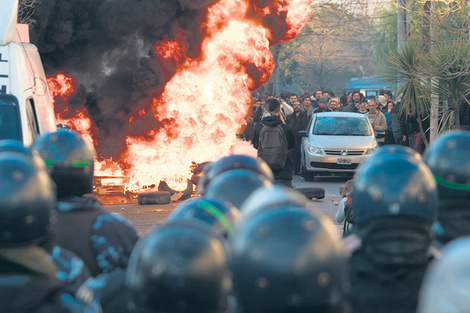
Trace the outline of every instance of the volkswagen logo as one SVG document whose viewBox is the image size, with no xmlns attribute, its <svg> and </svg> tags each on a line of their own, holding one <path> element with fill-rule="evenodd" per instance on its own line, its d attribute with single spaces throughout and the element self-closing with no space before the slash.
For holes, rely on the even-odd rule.
<svg viewBox="0 0 470 313">
<path fill-rule="evenodd" d="M 347 150 L 342 150 L 341 153 L 342 156 L 347 156 L 348 154 Z"/>
</svg>

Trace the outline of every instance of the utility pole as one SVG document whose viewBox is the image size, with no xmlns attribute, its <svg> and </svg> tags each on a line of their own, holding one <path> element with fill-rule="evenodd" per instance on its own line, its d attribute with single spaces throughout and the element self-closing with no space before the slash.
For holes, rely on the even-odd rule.
<svg viewBox="0 0 470 313">
<path fill-rule="evenodd" d="M 397 52 L 400 52 L 402 49 L 407 40 L 407 22 L 406 24 L 407 17 L 405 5 L 405 1 L 408 1 L 406 0 L 397 0 Z M 397 92 L 400 91 L 404 83 L 397 78 Z"/>
<path fill-rule="evenodd" d="M 431 96 L 431 101 L 430 124 L 430 142 L 431 144 L 435 138 L 436 140 L 438 133 L 438 116 L 439 102 L 438 95 L 432 91 Z M 435 55 L 437 48 L 437 25 L 435 20 L 437 13 L 437 0 L 431 0 L 430 36 L 430 51 L 431 55 Z M 433 86 L 437 83 L 435 77 L 431 77 L 431 85 Z"/>
</svg>

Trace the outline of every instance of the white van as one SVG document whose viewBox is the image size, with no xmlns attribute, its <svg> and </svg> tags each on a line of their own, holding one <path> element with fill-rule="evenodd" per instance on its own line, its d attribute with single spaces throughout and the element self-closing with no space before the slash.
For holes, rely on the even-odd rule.
<svg viewBox="0 0 470 313">
<path fill-rule="evenodd" d="M 29 32 L 28 25 L 17 24 L 18 0 L 2 0 L 0 15 L 0 139 L 15 139 L 23 142 L 25 146 L 29 146 L 39 134 L 56 131 L 56 122 L 53 107 L 53 102 L 48 87 L 42 63 L 37 48 L 29 42 Z"/>
</svg>

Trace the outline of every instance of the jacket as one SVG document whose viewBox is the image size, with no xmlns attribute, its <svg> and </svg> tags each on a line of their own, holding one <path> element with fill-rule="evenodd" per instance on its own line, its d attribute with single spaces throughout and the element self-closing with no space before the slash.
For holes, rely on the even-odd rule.
<svg viewBox="0 0 470 313">
<path fill-rule="evenodd" d="M 273 172 L 275 179 L 292 180 L 293 162 L 292 154 L 295 147 L 295 138 L 291 127 L 283 123 L 278 115 L 270 115 L 263 118 L 260 123 L 256 124 L 254 130 L 253 145 L 257 150 L 259 141 L 260 134 L 263 124 L 270 126 L 274 126 L 281 125 L 282 128 L 286 136 L 288 153 L 287 159 L 284 167 Z"/>
</svg>

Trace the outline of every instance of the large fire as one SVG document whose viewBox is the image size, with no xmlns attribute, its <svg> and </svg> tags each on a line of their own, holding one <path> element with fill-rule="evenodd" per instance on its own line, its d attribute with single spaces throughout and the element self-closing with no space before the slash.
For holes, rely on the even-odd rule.
<svg viewBox="0 0 470 313">
<path fill-rule="evenodd" d="M 177 65 L 176 72 L 165 86 L 164 90 L 160 97 L 153 99 L 150 111 L 141 110 L 130 117 L 129 124 L 138 123 L 145 114 L 153 114 L 156 120 L 164 123 L 165 127 L 157 128 L 141 137 L 127 136 L 127 150 L 119 160 L 104 160 L 96 163 L 96 175 L 124 175 L 130 178 L 128 188 L 134 190 L 146 185 L 158 184 L 161 180 L 167 181 L 172 187 L 183 188 L 191 174 L 190 170 L 191 164 L 214 160 L 231 152 L 236 139 L 237 132 L 245 123 L 245 119 L 250 109 L 251 91 L 259 87 L 268 80 L 274 69 L 274 61 L 269 49 L 270 45 L 296 38 L 310 15 L 309 0 L 289 0 L 267 1 L 263 7 L 255 0 L 221 0 L 208 9 L 206 23 L 201 26 L 201 32 L 207 33 L 202 45 L 202 55 L 196 59 L 186 56 L 184 43 L 176 40 L 167 38 L 156 43 L 152 49 L 155 56 L 155 62 L 170 61 Z M 58 122 L 68 126 L 82 134 L 87 142 L 99 151 L 99 145 L 93 139 L 95 128 L 84 107 L 71 112 L 68 108 L 58 110 L 56 104 L 56 115 Z M 74 89 L 74 78 L 61 74 L 49 79 L 49 86 L 57 102 L 58 97 L 65 102 Z M 285 25 L 280 25 L 265 17 L 274 13 L 284 16 Z"/>
</svg>

